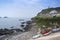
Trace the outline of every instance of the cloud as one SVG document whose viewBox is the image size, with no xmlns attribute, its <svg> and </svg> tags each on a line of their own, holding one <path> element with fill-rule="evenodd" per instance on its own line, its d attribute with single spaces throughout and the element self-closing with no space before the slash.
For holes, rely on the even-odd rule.
<svg viewBox="0 0 60 40">
<path fill-rule="evenodd" d="M 38 0 L 10 0 L 13 2 L 11 3 L 12 2 L 8 3 L 7 1 L 7 4 L 2 6 L 1 8 L 0 6 L 1 10 L 0 8 L 1 13 L 0 11 L 0 16 L 5 16 L 14 17 L 12 16 L 19 17 L 31 17 L 35 15 L 36 15 L 37 12 L 41 10 L 40 9 L 43 7 L 41 6 L 40 6 L 37 4 Z"/>
<path fill-rule="evenodd" d="M 7 15 L 7 16 L 15 16 L 15 17 L 32 17 L 32 16 L 35 16 L 36 14 L 41 11 L 41 9 L 43 9 L 43 8 L 47 8 L 48 6 L 56 6 L 57 3 L 57 1 L 54 0 L 53 2 L 52 0 L 2 0 L 2 1 L 0 1 L 0 4 L 2 4 L 0 5 L 0 10 L 1 12 L 0 12 L 0 17 L 2 15 L 2 16 Z M 1 6 L 1 5 L 3 5 Z M 56 3 L 55 3 L 56 2 Z"/>
</svg>

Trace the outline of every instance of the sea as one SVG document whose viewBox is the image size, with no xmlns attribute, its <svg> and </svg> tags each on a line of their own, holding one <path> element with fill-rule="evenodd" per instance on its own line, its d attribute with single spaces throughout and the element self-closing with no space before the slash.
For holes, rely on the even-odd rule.
<svg viewBox="0 0 60 40">
<path fill-rule="evenodd" d="M 31 19 L 29 18 L 20 18 L 11 17 L 7 18 L 0 18 L 0 29 L 5 29 L 3 28 L 11 29 L 13 27 L 15 29 L 16 29 L 20 28 L 21 30 L 21 25 L 20 27 L 21 23 L 21 22 L 25 22 Z"/>
</svg>

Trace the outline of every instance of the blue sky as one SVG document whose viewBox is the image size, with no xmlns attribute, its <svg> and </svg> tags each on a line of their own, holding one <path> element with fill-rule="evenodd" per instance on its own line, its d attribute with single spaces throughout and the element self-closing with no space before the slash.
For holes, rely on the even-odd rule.
<svg viewBox="0 0 60 40">
<path fill-rule="evenodd" d="M 14 17 L 21 17 L 30 18 L 36 16 L 38 12 L 40 12 L 42 9 L 50 7 L 60 7 L 60 0 L 0 0 L 0 16 L 5 17 L 3 16 Z"/>
</svg>

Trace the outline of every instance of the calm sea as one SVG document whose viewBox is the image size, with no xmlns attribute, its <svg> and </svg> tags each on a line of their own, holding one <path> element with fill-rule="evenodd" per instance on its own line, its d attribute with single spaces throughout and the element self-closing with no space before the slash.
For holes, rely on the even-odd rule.
<svg viewBox="0 0 60 40">
<path fill-rule="evenodd" d="M 21 26 L 20 26 L 22 21 L 28 21 L 30 19 L 28 18 L 27 18 L 23 20 L 19 18 L 0 18 L 0 29 L 3 28 L 3 29 L 6 28 L 11 29 L 11 27 L 16 28 L 21 28 Z"/>
</svg>

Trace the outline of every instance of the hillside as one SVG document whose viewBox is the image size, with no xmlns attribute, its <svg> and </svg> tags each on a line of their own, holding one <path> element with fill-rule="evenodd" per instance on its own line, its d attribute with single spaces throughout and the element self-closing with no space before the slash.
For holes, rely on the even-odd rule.
<svg viewBox="0 0 60 40">
<path fill-rule="evenodd" d="M 54 32 L 53 29 L 58 29 L 59 27 L 59 30 L 58 31 L 60 31 L 60 7 L 55 7 L 57 8 L 50 8 L 44 9 L 40 12 L 37 14 L 38 15 L 31 19 L 35 22 L 36 22 L 36 23 L 38 26 L 37 25 L 38 29 L 41 29 L 37 31 L 41 33 L 40 34 L 44 35 L 47 31 L 47 33 L 51 32 L 52 33 L 46 36 L 40 37 L 33 40 L 57 40 L 57 39 L 60 40 L 60 34 L 59 36 L 60 32 L 59 32 L 57 33 L 56 31 L 56 35 L 55 33 L 52 32 Z M 30 39 L 32 40 L 34 39 Z M 50 29 L 49 30 L 49 28 L 50 28 Z M 54 35 L 53 36 L 53 34 L 54 34 Z"/>
<path fill-rule="evenodd" d="M 44 9 L 36 15 L 43 14 L 48 14 L 50 11 L 55 10 L 59 13 L 60 13 L 60 7 L 56 7 L 54 8 L 50 8 Z"/>
</svg>

